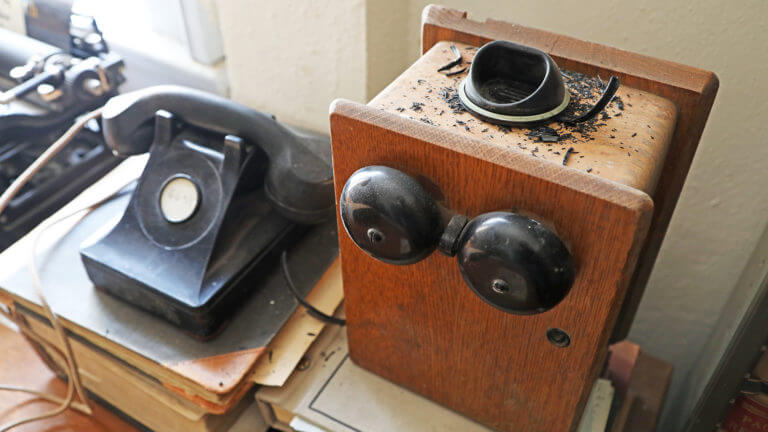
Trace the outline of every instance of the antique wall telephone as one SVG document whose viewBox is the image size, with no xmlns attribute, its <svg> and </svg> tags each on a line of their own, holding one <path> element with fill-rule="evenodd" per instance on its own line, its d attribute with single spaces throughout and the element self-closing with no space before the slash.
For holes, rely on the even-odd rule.
<svg viewBox="0 0 768 432">
<path fill-rule="evenodd" d="M 339 241 L 350 357 L 356 364 L 499 431 L 575 431 L 594 382 L 606 359 L 609 342 L 626 334 L 680 191 L 717 88 L 717 79 L 712 73 L 558 35 L 498 21 L 474 22 L 460 11 L 429 5 L 422 15 L 422 56 L 366 105 L 340 100 L 333 102 L 330 115 L 335 190 L 338 203 Z"/>
<path fill-rule="evenodd" d="M 316 223 L 328 218 L 334 209 L 329 144 L 327 139 L 286 128 L 270 116 L 204 92 L 173 86 L 158 86 L 115 97 L 105 105 L 102 116 L 105 141 L 115 154 L 122 156 L 150 152 L 149 160 L 121 220 L 106 236 L 81 250 L 82 259 L 89 276 L 97 287 L 162 317 L 200 337 L 205 337 L 217 330 L 259 277 L 259 269 L 302 232 L 301 226 Z"/>
</svg>

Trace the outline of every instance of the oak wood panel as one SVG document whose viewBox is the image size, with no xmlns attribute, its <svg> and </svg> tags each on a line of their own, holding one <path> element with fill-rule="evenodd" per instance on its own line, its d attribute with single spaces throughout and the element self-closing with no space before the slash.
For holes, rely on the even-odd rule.
<svg viewBox="0 0 768 432">
<path fill-rule="evenodd" d="M 547 125 L 564 134 L 571 134 L 572 138 L 553 143 L 541 142 L 527 135 L 532 128 L 499 127 L 477 119 L 465 111 L 454 113 L 444 95 L 455 93 L 459 83 L 465 79 L 468 72 L 448 76 L 436 70 L 456 57 L 449 48 L 451 42 L 438 42 L 384 90 L 370 102 L 369 106 L 377 107 L 399 115 L 480 139 L 491 141 L 507 148 L 561 164 L 569 147 L 576 151 L 567 160 L 567 167 L 588 172 L 592 175 L 619 182 L 651 194 L 655 188 L 674 128 L 677 108 L 671 102 L 658 96 L 622 85 L 616 93 L 624 102 L 621 110 L 617 103 L 610 103 L 605 112 L 611 117 L 598 119 L 596 130 L 585 134 L 575 128 L 554 121 Z M 463 43 L 455 43 L 466 63 L 472 62 L 477 48 Z M 596 91 L 591 103 L 595 102 L 599 96 Z"/>
<path fill-rule="evenodd" d="M 650 219 L 653 204 L 647 194 L 630 187 L 519 152 L 512 152 L 505 146 L 435 127 L 375 108 L 339 100 L 331 106 L 331 130 L 337 200 L 348 177 L 360 167 L 381 164 L 400 169 L 440 188 L 447 207 L 470 216 L 493 210 L 523 210 L 551 223 L 574 255 L 578 274 L 572 290 L 558 306 L 547 312 L 531 316 L 512 315 L 496 309 L 481 300 L 463 283 L 455 259 L 436 253 L 415 265 L 395 266 L 378 262 L 356 247 L 343 230 L 339 237 L 351 358 L 360 365 L 496 429 L 522 431 L 566 431 L 575 428 L 606 353 L 610 329 L 614 323 Z M 557 348 L 548 342 L 544 333 L 553 326 L 567 330 L 573 341 L 568 348 Z"/>
<path fill-rule="evenodd" d="M 652 195 L 656 210 L 632 280 L 628 294 L 612 339 L 619 340 L 626 336 L 652 269 L 695 153 L 719 86 L 719 80 L 713 72 L 658 59 L 511 23 L 489 19 L 484 22 L 469 20 L 465 12 L 431 4 L 424 9 L 422 15 L 421 44 L 423 54 L 440 41 L 455 41 L 480 46 L 495 39 L 504 39 L 531 46 L 547 52 L 561 67 L 592 75 L 617 75 L 624 85 L 659 95 L 672 101 L 678 109 L 678 121 L 667 156 L 660 175 L 659 186 Z"/>
</svg>

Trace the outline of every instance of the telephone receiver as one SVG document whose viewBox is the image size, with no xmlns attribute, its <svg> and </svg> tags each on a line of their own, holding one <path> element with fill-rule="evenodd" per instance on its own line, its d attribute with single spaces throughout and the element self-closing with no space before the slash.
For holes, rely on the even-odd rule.
<svg viewBox="0 0 768 432">
<path fill-rule="evenodd" d="M 239 137 L 248 144 L 258 146 L 268 157 L 267 173 L 265 177 L 265 192 L 271 203 L 286 217 L 296 222 L 310 224 L 321 222 L 331 216 L 334 208 L 333 185 L 330 151 L 327 141 L 291 130 L 279 123 L 271 116 L 209 93 L 184 87 L 165 85 L 152 87 L 113 97 L 105 105 L 102 113 L 103 133 L 107 145 L 117 156 L 128 156 L 148 152 L 159 131 L 164 125 L 164 118 L 156 119 L 156 113 L 160 110 L 170 113 L 187 124 L 206 130 Z"/>
<path fill-rule="evenodd" d="M 537 221 L 518 214 L 506 211 L 487 212 L 471 219 L 442 207 L 415 179 L 401 171 L 387 166 L 367 166 L 353 173 L 347 181 L 340 196 L 340 215 L 345 230 L 358 247 L 377 260 L 394 265 L 412 265 L 424 259 L 437 249 L 446 256 L 457 257 L 457 263 L 464 281 L 482 300 L 505 312 L 526 315 L 544 312 L 556 306 L 568 293 L 574 281 L 575 271 L 573 259 L 567 247 L 555 233 Z"/>
</svg>

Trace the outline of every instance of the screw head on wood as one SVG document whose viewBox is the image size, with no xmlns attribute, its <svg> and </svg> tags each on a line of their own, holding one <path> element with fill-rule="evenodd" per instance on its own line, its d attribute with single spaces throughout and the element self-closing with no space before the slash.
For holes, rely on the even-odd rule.
<svg viewBox="0 0 768 432">
<path fill-rule="evenodd" d="M 495 292 L 501 294 L 503 294 L 509 292 L 509 286 L 506 281 L 505 281 L 501 279 L 496 279 L 492 281 L 491 285 L 491 289 Z"/>
</svg>

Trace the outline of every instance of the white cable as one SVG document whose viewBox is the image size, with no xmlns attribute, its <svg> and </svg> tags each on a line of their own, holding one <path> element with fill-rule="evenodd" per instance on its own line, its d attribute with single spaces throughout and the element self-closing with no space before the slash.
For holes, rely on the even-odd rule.
<svg viewBox="0 0 768 432">
<path fill-rule="evenodd" d="M 47 316 L 55 330 L 62 347 L 58 347 L 63 355 L 68 379 L 67 393 L 64 399 L 57 396 L 38 391 L 10 386 L 0 386 L 0 390 L 30 393 L 49 401 L 59 403 L 58 407 L 46 413 L 19 420 L 0 427 L 0 432 L 5 432 L 20 425 L 59 415 L 75 404 L 74 408 L 91 415 L 92 411 L 88 403 L 88 399 L 83 387 L 68 338 L 56 315 L 49 306 L 44 295 L 36 264 L 36 252 L 38 240 L 46 230 L 58 223 L 84 211 L 91 210 L 112 198 L 114 194 L 51 222 L 39 229 L 33 240 L 28 266 L 30 271 L 35 289 Z M 11 201 L 36 173 L 68 144 L 85 126 L 88 122 L 99 117 L 103 109 L 99 108 L 82 116 L 17 178 L 0 197 L 0 215 L 5 210 Z M 14 319 L 20 329 L 27 330 L 25 323 L 20 323 L 20 319 Z M 73 401 L 75 391 L 82 402 Z M 32 333 L 29 331 L 24 332 L 28 335 Z"/>
<path fill-rule="evenodd" d="M 11 202 L 11 201 L 37 172 L 67 145 L 85 126 L 90 121 L 97 118 L 101 115 L 102 108 L 98 108 L 78 118 L 76 122 L 23 172 L 19 175 L 3 193 L 0 197 L 0 215 Z"/>
<path fill-rule="evenodd" d="M 64 357 L 64 362 L 68 379 L 68 386 L 66 398 L 62 399 L 57 396 L 49 394 L 42 395 L 35 390 L 24 389 L 8 386 L 0 386 L 0 391 L 5 390 L 35 394 L 48 401 L 60 403 L 57 408 L 46 413 L 23 419 L 0 427 L 0 432 L 5 432 L 20 425 L 47 418 L 53 417 L 62 413 L 69 407 L 90 415 L 92 411 L 88 403 L 88 399 L 82 387 L 82 383 L 68 339 L 63 328 L 60 323 L 57 315 L 53 312 L 44 295 L 36 263 L 36 251 L 38 241 L 46 231 L 57 224 L 86 211 L 90 212 L 106 202 L 115 198 L 121 190 L 137 179 L 133 178 L 114 193 L 91 204 L 71 212 L 57 219 L 48 222 L 39 228 L 34 238 L 29 263 L 29 268 L 35 289 L 48 318 L 56 331 L 60 344 L 64 347 L 56 347 L 36 335 L 28 329 L 26 323 L 16 317 L 4 311 L 2 313 L 13 320 L 26 335 L 31 336 L 39 343 L 52 347 L 62 352 L 56 353 Z M 75 391 L 80 398 L 81 402 L 73 401 Z"/>
</svg>

